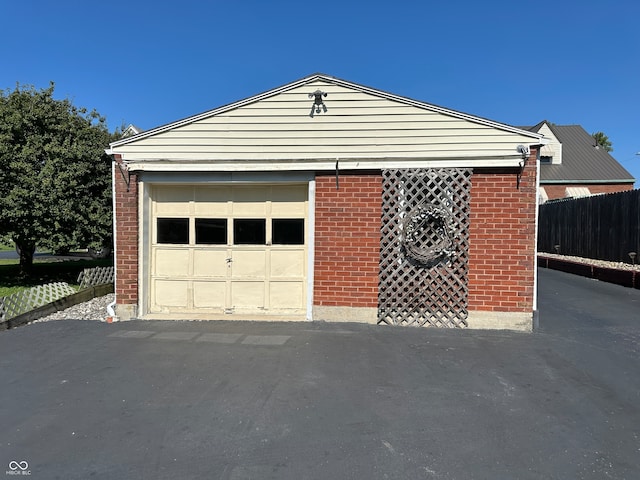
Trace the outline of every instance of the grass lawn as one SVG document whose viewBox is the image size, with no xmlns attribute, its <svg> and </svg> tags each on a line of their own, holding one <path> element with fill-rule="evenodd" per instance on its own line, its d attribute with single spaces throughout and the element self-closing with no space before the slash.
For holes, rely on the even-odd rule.
<svg viewBox="0 0 640 480">
<path fill-rule="evenodd" d="M 102 259 L 98 260 L 84 259 L 64 261 L 47 260 L 39 260 L 35 259 L 31 273 L 27 277 L 20 274 L 19 260 L 15 259 L 7 260 L 0 259 L 0 297 L 34 286 L 57 282 L 65 282 L 73 286 L 77 286 L 77 279 L 81 271 L 86 268 L 90 268 L 100 266 L 109 266 L 113 265 L 112 259 Z"/>
</svg>

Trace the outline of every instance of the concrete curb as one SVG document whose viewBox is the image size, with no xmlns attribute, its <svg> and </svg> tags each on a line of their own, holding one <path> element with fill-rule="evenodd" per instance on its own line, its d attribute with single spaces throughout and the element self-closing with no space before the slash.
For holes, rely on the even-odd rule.
<svg viewBox="0 0 640 480">
<path fill-rule="evenodd" d="M 8 319 L 0 323 L 0 331 L 11 329 L 73 306 L 90 300 L 96 297 L 106 295 L 114 292 L 114 284 L 105 284 L 86 288 L 76 293 L 62 298 L 15 317 Z"/>
<path fill-rule="evenodd" d="M 624 270 L 580 263 L 571 261 L 552 258 L 538 257 L 538 266 L 561 271 L 586 277 L 631 288 L 640 289 L 640 272 L 628 270 Z"/>
</svg>

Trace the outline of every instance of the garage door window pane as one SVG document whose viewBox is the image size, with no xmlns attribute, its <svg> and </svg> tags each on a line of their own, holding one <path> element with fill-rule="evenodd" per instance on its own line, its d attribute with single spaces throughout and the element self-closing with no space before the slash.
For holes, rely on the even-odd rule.
<svg viewBox="0 0 640 480">
<path fill-rule="evenodd" d="M 162 244 L 189 244 L 189 218 L 157 218 L 157 243 Z"/>
<path fill-rule="evenodd" d="M 272 228 L 273 244 L 284 245 L 300 245 L 304 244 L 304 219 L 272 219 Z"/>
<path fill-rule="evenodd" d="M 227 242 L 227 219 L 205 219 L 197 218 L 195 221 L 196 244 L 225 245 Z"/>
<path fill-rule="evenodd" d="M 239 245 L 264 245 L 266 241 L 266 219 L 234 219 L 234 244 Z"/>
</svg>

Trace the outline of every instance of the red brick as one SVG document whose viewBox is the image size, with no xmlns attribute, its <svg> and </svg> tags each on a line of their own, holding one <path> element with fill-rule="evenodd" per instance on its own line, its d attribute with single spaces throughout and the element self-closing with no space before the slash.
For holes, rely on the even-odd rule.
<svg viewBox="0 0 640 480">
<path fill-rule="evenodd" d="M 516 312 L 531 311 L 533 307 L 533 293 L 535 246 L 535 217 L 537 202 L 535 189 L 536 175 L 535 149 L 532 149 L 530 160 L 520 180 L 520 188 L 517 188 L 516 179 L 517 170 L 497 172 L 493 170 L 475 169 L 472 179 L 469 251 L 469 310 L 512 311 Z"/>
<path fill-rule="evenodd" d="M 551 185 L 542 185 L 550 200 L 564 198 L 567 187 L 587 187 L 592 194 L 608 193 L 612 193 L 631 190 L 633 189 L 633 183 L 629 184 L 612 184 L 604 185 L 582 184 Z"/>
<path fill-rule="evenodd" d="M 138 272 L 138 265 L 137 261 L 138 255 L 138 180 L 135 174 L 130 175 L 129 192 L 123 177 L 116 171 L 115 180 L 115 206 L 116 230 L 115 261 L 117 268 L 115 287 L 116 297 L 118 304 L 137 304 L 138 296 L 138 286 L 137 282 Z M 116 156 L 115 162 L 121 162 L 121 159 Z"/>
<path fill-rule="evenodd" d="M 382 180 L 380 174 L 347 174 L 340 177 L 340 189 L 336 191 L 334 175 L 317 175 L 316 180 L 316 225 L 314 299 L 315 305 L 332 306 L 377 307 L 377 292 L 379 264 Z"/>
</svg>

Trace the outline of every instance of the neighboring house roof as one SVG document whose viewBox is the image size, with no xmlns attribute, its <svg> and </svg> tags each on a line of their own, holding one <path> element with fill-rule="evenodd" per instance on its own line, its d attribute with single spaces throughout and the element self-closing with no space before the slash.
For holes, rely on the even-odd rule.
<svg viewBox="0 0 640 480">
<path fill-rule="evenodd" d="M 556 125 L 544 121 L 533 127 L 524 127 L 532 131 L 539 131 L 545 123 L 562 145 L 561 163 L 541 164 L 540 173 L 540 184 L 554 184 L 577 183 L 585 184 L 608 183 L 635 183 L 635 178 L 603 148 L 597 146 L 592 136 L 579 125 Z"/>
<path fill-rule="evenodd" d="M 389 93 L 322 74 L 315 74 L 232 104 L 227 105 L 111 143 L 108 153 L 120 155 L 131 170 L 146 170 L 237 171 L 334 169 L 338 161 L 341 168 L 424 168 L 436 166 L 465 167 L 483 166 L 504 167 L 518 167 L 522 159 L 522 148 L 546 143 L 545 135 Z M 326 95 L 319 99 L 323 108 L 310 109 L 318 99 L 313 98 L 317 90 Z"/>
<path fill-rule="evenodd" d="M 130 124 L 123 132 L 121 137 L 124 138 L 130 137 L 138 134 L 142 132 L 143 132 L 143 130 L 133 124 Z"/>
</svg>

